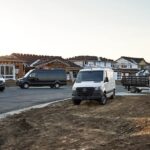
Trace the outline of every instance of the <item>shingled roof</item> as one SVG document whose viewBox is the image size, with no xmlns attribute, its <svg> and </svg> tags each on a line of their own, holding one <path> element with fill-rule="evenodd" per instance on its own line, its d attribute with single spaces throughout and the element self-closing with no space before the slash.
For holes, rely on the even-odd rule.
<svg viewBox="0 0 150 150">
<path fill-rule="evenodd" d="M 113 61 L 115 60 L 105 58 L 103 57 L 92 56 L 86 55 L 85 56 L 83 55 L 79 56 L 77 56 L 69 58 L 68 59 L 68 60 L 73 61 Z"/>
<path fill-rule="evenodd" d="M 96 56 L 87 56 L 89 55 L 83 56 L 84 55 L 80 56 L 77 56 L 69 58 L 67 59 L 70 60 L 93 60 L 91 61 L 96 60 L 94 61 L 98 60 L 98 57 Z"/>
<path fill-rule="evenodd" d="M 105 61 L 112 62 L 116 62 L 114 60 L 105 58 L 103 57 L 99 57 L 99 61 L 102 61 L 107 62 Z"/>
<path fill-rule="evenodd" d="M 139 64 L 141 61 L 145 61 L 145 63 L 147 63 L 144 58 L 142 58 L 130 57 L 122 56 L 121 58 L 125 59 L 133 63 L 135 63 Z"/>
</svg>

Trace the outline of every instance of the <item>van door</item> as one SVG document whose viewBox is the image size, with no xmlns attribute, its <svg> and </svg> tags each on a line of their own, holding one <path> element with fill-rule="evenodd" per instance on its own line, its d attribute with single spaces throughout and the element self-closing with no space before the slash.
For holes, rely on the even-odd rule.
<svg viewBox="0 0 150 150">
<path fill-rule="evenodd" d="M 110 83 L 109 72 L 110 71 L 105 71 L 104 76 L 104 85 L 106 92 L 107 97 L 109 97 L 110 96 L 112 91 Z"/>
<path fill-rule="evenodd" d="M 106 85 L 106 92 L 108 97 L 110 97 L 112 95 L 115 88 L 115 82 L 114 78 L 113 71 L 109 70 L 106 71 L 106 75 L 108 78 L 108 83 L 107 81 L 105 87 Z"/>
<path fill-rule="evenodd" d="M 29 84 L 35 86 L 33 85 L 38 85 L 38 81 L 37 72 L 31 72 L 33 73 L 29 74 L 28 79 Z"/>
<path fill-rule="evenodd" d="M 38 84 L 39 86 L 50 85 L 50 72 L 47 70 L 42 70 L 38 72 Z"/>
</svg>

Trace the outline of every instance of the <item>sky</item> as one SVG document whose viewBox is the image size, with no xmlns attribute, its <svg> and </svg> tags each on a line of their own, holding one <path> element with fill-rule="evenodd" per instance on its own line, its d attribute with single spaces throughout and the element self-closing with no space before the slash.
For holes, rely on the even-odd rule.
<svg viewBox="0 0 150 150">
<path fill-rule="evenodd" d="M 150 62 L 150 0 L 0 0 L 0 55 L 9 55 L 12 53 L 20 53 L 31 54 L 46 55 L 61 56 L 65 58 L 81 55 L 92 55 L 100 57 L 104 57 L 115 60 L 122 56 L 137 57 L 143 57 L 146 61 Z"/>
</svg>

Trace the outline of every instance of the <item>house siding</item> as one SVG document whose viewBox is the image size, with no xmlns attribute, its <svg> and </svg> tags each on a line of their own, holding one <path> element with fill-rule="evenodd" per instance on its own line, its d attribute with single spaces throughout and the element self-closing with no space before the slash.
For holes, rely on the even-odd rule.
<svg viewBox="0 0 150 150">
<path fill-rule="evenodd" d="M 127 69 L 138 69 L 138 64 L 133 63 L 129 61 L 122 58 L 118 60 L 117 61 L 117 67 L 120 68 L 124 68 L 123 65 L 126 66 Z"/>
</svg>

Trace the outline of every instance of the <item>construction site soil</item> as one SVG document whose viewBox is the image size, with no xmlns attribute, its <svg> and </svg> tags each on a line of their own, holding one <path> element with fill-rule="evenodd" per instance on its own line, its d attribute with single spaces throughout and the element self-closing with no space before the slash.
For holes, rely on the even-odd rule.
<svg viewBox="0 0 150 150">
<path fill-rule="evenodd" d="M 95 101 L 84 101 L 78 106 L 73 105 L 71 100 L 66 101 L 53 104 L 43 108 L 36 109 L 32 109 L 28 111 L 5 118 L 0 120 L 0 150 L 113 150 L 150 150 L 150 95 L 142 95 L 140 96 L 118 96 L 113 100 L 109 100 L 106 105 L 99 105 L 99 103 Z"/>
</svg>

